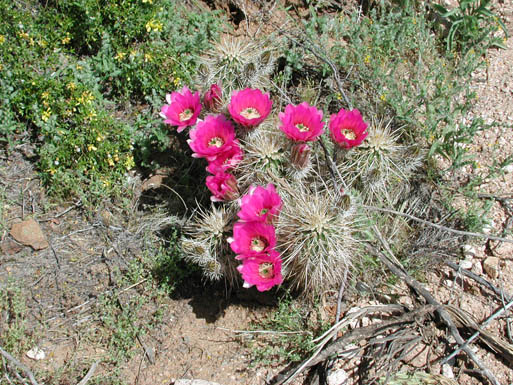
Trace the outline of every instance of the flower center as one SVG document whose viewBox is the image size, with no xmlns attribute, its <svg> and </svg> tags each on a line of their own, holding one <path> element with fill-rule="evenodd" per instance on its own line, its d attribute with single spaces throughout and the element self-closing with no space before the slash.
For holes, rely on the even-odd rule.
<svg viewBox="0 0 513 385">
<path fill-rule="evenodd" d="M 273 264 L 271 263 L 263 263 L 259 265 L 259 273 L 260 277 L 265 278 L 272 278 L 274 274 Z"/>
<path fill-rule="evenodd" d="M 301 132 L 307 132 L 311 129 L 309 127 L 301 123 L 300 123 L 296 125 L 296 128 Z"/>
<path fill-rule="evenodd" d="M 341 132 L 344 137 L 350 140 L 354 140 L 356 139 L 356 135 L 354 131 L 349 129 L 342 129 Z"/>
<path fill-rule="evenodd" d="M 261 237 L 256 237 L 251 239 L 251 243 L 250 248 L 252 251 L 260 252 L 264 250 L 268 245 L 266 241 L 266 240 Z"/>
<path fill-rule="evenodd" d="M 193 111 L 190 109 L 186 109 L 180 113 L 179 116 L 180 121 L 185 121 L 190 119 L 193 115 Z"/>
<path fill-rule="evenodd" d="M 215 147 L 220 148 L 224 143 L 223 139 L 219 137 L 212 137 L 208 143 L 209 147 Z"/>
<path fill-rule="evenodd" d="M 246 108 L 240 112 L 240 115 L 247 119 L 254 119 L 262 117 L 258 110 L 252 107 L 247 107 L 249 108 Z"/>
<path fill-rule="evenodd" d="M 266 214 L 269 210 L 270 209 L 264 208 L 260 211 L 259 216 L 262 216 Z"/>
</svg>

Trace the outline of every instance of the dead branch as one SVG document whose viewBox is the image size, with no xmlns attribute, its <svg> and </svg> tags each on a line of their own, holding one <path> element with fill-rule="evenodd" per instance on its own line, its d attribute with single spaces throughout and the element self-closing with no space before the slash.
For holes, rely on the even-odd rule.
<svg viewBox="0 0 513 385">
<path fill-rule="evenodd" d="M 458 230 L 422 219 L 409 214 L 390 209 L 358 204 L 359 207 L 366 209 L 388 213 L 401 216 L 415 221 L 426 225 L 450 232 L 456 234 L 464 236 L 476 237 L 481 238 L 499 241 L 510 243 L 513 243 L 513 239 L 509 239 L 481 233 L 470 232 L 466 231 Z"/>
<path fill-rule="evenodd" d="M 4 357 L 13 365 L 22 370 L 29 379 L 31 381 L 32 385 L 39 385 L 34 376 L 34 375 L 30 369 L 12 356 L 1 347 L 0 348 L 0 354 Z"/>
<path fill-rule="evenodd" d="M 460 309 L 455 308 L 451 306 L 447 306 L 447 309 L 451 314 L 461 325 L 461 326 L 476 330 L 476 332 L 463 344 L 441 362 L 442 365 L 450 360 L 458 354 L 463 348 L 467 346 L 478 337 L 492 349 L 492 350 L 500 352 L 508 361 L 513 363 L 513 346 L 499 337 L 485 331 L 484 328 L 490 324 L 494 320 L 513 306 L 513 300 L 512 300 L 484 321 L 480 327 L 471 315 Z"/>
<path fill-rule="evenodd" d="M 99 363 L 98 361 L 97 361 L 93 363 L 87 373 L 84 377 L 77 385 L 86 385 L 87 383 L 91 378 L 94 374 Z"/>
<path fill-rule="evenodd" d="M 380 323 L 380 324 L 359 328 L 348 332 L 338 339 L 320 347 L 316 351 L 311 357 L 305 360 L 298 366 L 291 369 L 285 373 L 277 375 L 271 382 L 274 385 L 286 384 L 293 380 L 298 375 L 305 370 L 318 364 L 332 357 L 345 352 L 344 347 L 349 343 L 375 336 L 385 333 L 392 329 L 404 327 L 406 324 L 423 319 L 433 312 L 435 307 L 428 305 L 411 312 L 406 313 L 393 320 Z"/>
<path fill-rule="evenodd" d="M 450 267 L 454 270 L 472 279 L 493 291 L 499 298 L 499 299 L 503 298 L 507 301 L 510 301 L 513 297 L 507 293 L 500 289 L 495 286 L 487 280 L 477 275 L 472 272 L 462 268 L 457 264 L 451 261 L 445 261 L 446 265 Z"/>
<path fill-rule="evenodd" d="M 399 268 L 388 258 L 385 255 L 369 246 L 368 249 L 374 255 L 392 271 L 396 275 L 408 284 L 411 288 L 425 299 L 429 304 L 433 305 L 442 322 L 447 326 L 451 335 L 453 336 L 457 343 L 468 356 L 479 368 L 487 379 L 494 385 L 500 385 L 497 379 L 475 354 L 465 343 L 451 317 L 445 308 L 432 296 L 430 292 L 426 289 L 417 281 L 404 271 Z"/>
</svg>

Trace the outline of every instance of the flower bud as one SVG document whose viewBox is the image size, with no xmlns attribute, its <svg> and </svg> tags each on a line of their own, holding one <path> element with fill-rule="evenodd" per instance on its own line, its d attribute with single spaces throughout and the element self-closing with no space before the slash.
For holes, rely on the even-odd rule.
<svg viewBox="0 0 513 385">
<path fill-rule="evenodd" d="M 303 169 L 309 165 L 309 163 L 311 148 L 307 144 L 303 143 L 298 143 L 293 145 L 291 152 L 291 161 L 294 166 L 298 169 Z"/>
<path fill-rule="evenodd" d="M 209 90 L 205 94 L 203 100 L 205 106 L 209 111 L 214 112 L 219 112 L 222 105 L 222 90 L 218 84 L 212 84 Z"/>
</svg>

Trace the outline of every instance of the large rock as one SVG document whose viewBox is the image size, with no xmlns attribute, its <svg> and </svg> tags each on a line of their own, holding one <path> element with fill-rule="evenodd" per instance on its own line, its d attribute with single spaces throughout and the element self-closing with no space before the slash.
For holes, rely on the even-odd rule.
<svg viewBox="0 0 513 385">
<path fill-rule="evenodd" d="M 47 248 L 49 246 L 48 242 L 39 225 L 35 220 L 31 218 L 18 223 L 14 224 L 11 229 L 10 234 L 15 240 L 25 245 L 31 246 L 35 250 L 39 250 Z"/>
</svg>

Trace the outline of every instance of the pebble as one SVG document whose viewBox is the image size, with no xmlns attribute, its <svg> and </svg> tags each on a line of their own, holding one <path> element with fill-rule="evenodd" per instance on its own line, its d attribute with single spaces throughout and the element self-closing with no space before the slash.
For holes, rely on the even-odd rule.
<svg viewBox="0 0 513 385">
<path fill-rule="evenodd" d="M 327 384 L 330 385 L 342 385 L 346 384 L 349 378 L 349 376 L 347 372 L 342 369 L 338 369 L 338 370 L 333 371 L 328 375 L 327 380 Z"/>
<path fill-rule="evenodd" d="M 462 252 L 464 257 L 475 257 L 477 254 L 476 248 L 474 246 L 467 244 L 466 244 L 462 246 Z"/>
<path fill-rule="evenodd" d="M 483 270 L 492 278 L 497 278 L 499 273 L 499 259 L 496 257 L 487 257 L 483 262 Z"/>
<path fill-rule="evenodd" d="M 463 269 L 470 270 L 472 268 L 473 264 L 471 260 L 463 260 L 462 262 L 461 260 L 459 266 Z"/>
<path fill-rule="evenodd" d="M 513 172 L 513 163 L 511 164 L 510 164 L 506 166 L 503 168 L 504 172 L 509 173 Z"/>
<path fill-rule="evenodd" d="M 442 365 L 442 375 L 445 377 L 452 379 L 454 378 L 454 374 L 452 368 L 449 364 L 445 363 L 447 364 Z"/>
<path fill-rule="evenodd" d="M 45 352 L 41 349 L 39 347 L 35 346 L 35 347 L 26 352 L 26 356 L 31 359 L 36 360 L 41 360 L 45 358 L 46 356 Z"/>
</svg>

